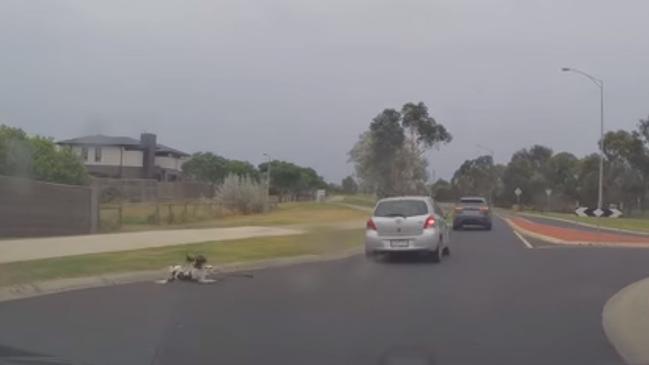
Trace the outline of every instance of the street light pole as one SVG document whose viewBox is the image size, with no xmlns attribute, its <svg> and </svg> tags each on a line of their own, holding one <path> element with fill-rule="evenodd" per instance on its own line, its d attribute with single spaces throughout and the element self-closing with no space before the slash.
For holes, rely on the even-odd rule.
<svg viewBox="0 0 649 365">
<path fill-rule="evenodd" d="M 271 169 L 272 159 L 270 155 L 266 153 L 263 153 L 264 156 L 267 157 L 268 161 L 267 166 L 267 174 L 266 178 L 267 188 L 266 209 L 268 212 L 270 209 L 270 201 L 271 173 Z"/>
<path fill-rule="evenodd" d="M 600 157 L 599 166 L 598 200 L 597 205 L 598 210 L 603 208 L 603 190 L 604 168 L 604 145 L 603 147 L 604 139 L 604 81 L 578 69 L 565 67 L 561 71 L 568 72 L 573 72 L 581 75 L 591 80 L 600 90 L 600 129 L 599 152 Z"/>
</svg>

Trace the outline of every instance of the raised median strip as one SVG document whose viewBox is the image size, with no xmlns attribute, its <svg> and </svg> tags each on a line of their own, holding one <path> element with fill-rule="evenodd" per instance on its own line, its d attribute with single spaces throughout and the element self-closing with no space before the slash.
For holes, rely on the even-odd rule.
<svg viewBox="0 0 649 365">
<path fill-rule="evenodd" d="M 649 247 L 649 237 L 634 236 L 623 234 L 616 234 L 605 232 L 587 231 L 561 227 L 534 222 L 524 218 L 511 216 L 509 217 L 503 217 L 512 229 L 526 236 L 555 244 L 572 245 L 606 246 L 623 247 Z"/>
<path fill-rule="evenodd" d="M 588 223 L 577 221 L 579 220 L 564 218 L 557 217 L 550 215 L 540 214 L 525 212 L 518 212 L 517 215 L 524 216 L 532 218 L 539 218 L 572 224 L 584 227 L 601 230 L 609 231 L 619 233 L 623 233 L 637 235 L 649 236 L 649 232 L 637 230 L 633 230 L 620 228 L 610 227 L 603 225 L 599 225 Z M 647 224 L 649 227 L 649 220 Z"/>
<path fill-rule="evenodd" d="M 608 300 L 604 307 L 602 314 L 602 324 L 607 337 L 628 365 L 644 365 L 649 364 L 649 278 L 631 284 L 624 288 Z"/>
</svg>

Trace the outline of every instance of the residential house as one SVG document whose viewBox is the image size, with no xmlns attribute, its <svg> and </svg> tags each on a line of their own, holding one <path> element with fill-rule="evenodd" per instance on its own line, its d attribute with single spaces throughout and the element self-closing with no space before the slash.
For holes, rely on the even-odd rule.
<svg viewBox="0 0 649 365">
<path fill-rule="evenodd" d="M 70 139 L 57 142 L 60 146 L 70 146 L 82 159 L 88 171 L 91 176 L 117 178 L 139 178 L 156 179 L 160 181 L 176 181 L 182 177 L 182 164 L 189 159 L 189 154 L 179 150 L 157 143 L 157 138 L 155 134 L 143 133 L 139 140 L 128 137 L 119 137 L 100 135 L 93 135 Z"/>
</svg>

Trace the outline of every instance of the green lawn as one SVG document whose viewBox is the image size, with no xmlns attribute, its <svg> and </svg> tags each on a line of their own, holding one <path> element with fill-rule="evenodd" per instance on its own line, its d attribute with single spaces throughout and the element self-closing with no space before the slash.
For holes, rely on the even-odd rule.
<svg viewBox="0 0 649 365">
<path fill-rule="evenodd" d="M 288 257 L 311 254 L 333 253 L 361 245 L 363 241 L 363 229 L 340 230 L 324 227 L 317 227 L 305 234 L 299 235 L 254 238 L 228 241 L 210 242 L 110 253 L 74 256 L 4 264 L 0 264 L 0 286 L 53 279 L 89 276 L 108 273 L 161 269 L 169 265 L 183 262 L 186 253 L 200 253 L 206 255 L 210 263 L 218 264 L 254 261 L 282 257 Z"/>
<path fill-rule="evenodd" d="M 583 217 L 576 216 L 575 214 L 565 213 L 546 212 L 542 213 L 533 213 L 542 216 L 554 217 L 571 220 L 577 222 L 613 228 L 645 232 L 649 233 L 649 219 L 635 218 L 605 218 Z"/>
</svg>

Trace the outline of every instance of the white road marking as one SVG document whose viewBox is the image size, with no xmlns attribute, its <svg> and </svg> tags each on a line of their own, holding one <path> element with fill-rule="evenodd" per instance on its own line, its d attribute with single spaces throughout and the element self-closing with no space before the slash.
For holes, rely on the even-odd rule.
<svg viewBox="0 0 649 365">
<path fill-rule="evenodd" d="M 516 231 L 513 231 L 514 234 L 524 243 L 527 248 L 531 249 L 535 248 L 529 243 L 530 242 L 526 239 L 520 234 Z"/>
</svg>

